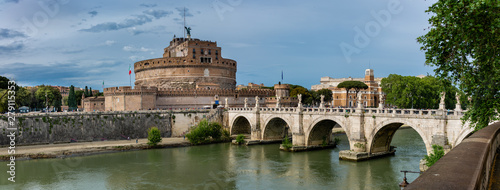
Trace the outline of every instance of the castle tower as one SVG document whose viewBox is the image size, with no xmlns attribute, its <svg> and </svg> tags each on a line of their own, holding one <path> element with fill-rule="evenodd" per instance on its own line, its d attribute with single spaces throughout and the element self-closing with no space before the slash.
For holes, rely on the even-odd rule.
<svg viewBox="0 0 500 190">
<path fill-rule="evenodd" d="M 199 40 L 194 38 L 173 38 L 168 47 L 164 48 L 164 53 L 162 58 L 145 60 L 134 63 L 135 81 L 135 86 L 142 86 L 172 89 L 194 89 L 198 88 L 209 89 L 225 89 L 234 90 L 236 85 L 236 73 L 237 63 L 233 60 L 221 57 L 221 48 L 217 46 L 217 42 Z"/>
<path fill-rule="evenodd" d="M 276 97 L 289 97 L 290 86 L 287 84 L 275 84 L 274 87 L 276 95 Z"/>
<path fill-rule="evenodd" d="M 366 69 L 365 72 L 365 82 L 372 81 L 374 81 L 374 74 L 373 69 Z"/>
</svg>

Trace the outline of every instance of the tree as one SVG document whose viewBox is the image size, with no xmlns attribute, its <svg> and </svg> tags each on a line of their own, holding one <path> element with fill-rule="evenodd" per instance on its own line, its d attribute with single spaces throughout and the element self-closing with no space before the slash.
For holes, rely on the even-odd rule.
<svg viewBox="0 0 500 190">
<path fill-rule="evenodd" d="M 32 95 L 30 91 L 28 89 L 21 87 L 20 86 L 18 90 L 16 93 L 15 100 L 17 109 L 18 108 L 23 106 L 27 106 L 30 107 L 31 105 L 32 98 L 31 95 Z"/>
<path fill-rule="evenodd" d="M 356 94 L 355 99 L 357 98 L 358 94 L 358 92 L 362 89 L 367 89 L 368 87 L 365 83 L 358 81 L 345 81 L 338 84 L 337 88 L 344 88 L 346 91 L 346 107 L 348 107 L 348 103 L 347 99 L 348 95 L 350 89 L 354 89 Z"/>
<path fill-rule="evenodd" d="M 90 86 L 89 95 L 87 96 L 92 97 L 93 95 L 92 88 Z"/>
<path fill-rule="evenodd" d="M 426 60 L 426 64 L 437 67 L 433 70 L 439 78 L 447 79 L 458 85 L 460 89 L 464 91 L 466 96 L 471 98 L 471 107 L 462 118 L 464 122 L 469 120 L 472 126 L 477 130 L 487 126 L 493 120 L 499 120 L 499 114 L 497 110 L 500 104 L 500 72 L 500 2 L 488 0 L 465 1 L 439 0 L 425 11 L 434 15 L 429 19 L 430 29 L 427 34 L 417 38 L 417 41 L 422 44 L 421 50 L 425 51 Z"/>
<path fill-rule="evenodd" d="M 431 109 L 437 109 L 440 102 L 440 92 L 446 91 L 445 106 L 448 109 L 455 109 L 456 102 L 455 93 L 464 94 L 448 81 L 438 79 L 438 78 L 431 76 L 427 76 L 422 78 L 411 76 L 403 76 L 395 74 L 391 74 L 387 77 L 381 80 L 381 85 L 382 89 L 386 94 L 386 104 L 393 105 L 402 108 Z M 463 94 L 461 97 L 462 109 L 465 109 L 466 103 L 467 105 L 466 98 Z"/>
<path fill-rule="evenodd" d="M 71 111 L 77 108 L 76 95 L 75 96 L 74 86 L 72 85 L 71 84 L 69 93 L 68 98 L 68 107 L 70 111 Z"/>
<path fill-rule="evenodd" d="M 60 110 L 61 103 L 62 97 L 59 90 L 50 86 L 46 86 L 42 85 L 37 90 L 35 94 L 36 97 L 43 107 L 48 106 L 48 107 L 53 106 L 58 110 Z M 47 93 L 47 98 L 46 96 Z"/>
<path fill-rule="evenodd" d="M 290 85 L 290 96 L 293 97 L 297 97 L 298 94 L 302 94 L 302 102 L 305 104 L 311 104 L 312 102 L 312 100 L 311 95 L 309 90 L 301 86 L 297 85 Z"/>
<path fill-rule="evenodd" d="M 147 144 L 151 146 L 156 146 L 157 144 L 158 143 L 162 141 L 161 134 L 160 130 L 156 127 L 151 127 L 148 131 L 148 142 Z"/>
<path fill-rule="evenodd" d="M 81 105 L 82 96 L 84 93 L 84 91 L 82 90 L 78 90 L 80 91 L 76 91 L 75 94 L 77 105 Z"/>
<path fill-rule="evenodd" d="M 320 95 L 324 95 L 324 100 L 325 102 L 329 102 L 333 99 L 332 96 L 332 91 L 328 89 L 320 89 L 322 90 L 318 90 L 317 93 Z"/>
<path fill-rule="evenodd" d="M 88 87 L 86 85 L 85 88 L 84 93 L 85 97 L 88 97 L 89 95 Z"/>
</svg>

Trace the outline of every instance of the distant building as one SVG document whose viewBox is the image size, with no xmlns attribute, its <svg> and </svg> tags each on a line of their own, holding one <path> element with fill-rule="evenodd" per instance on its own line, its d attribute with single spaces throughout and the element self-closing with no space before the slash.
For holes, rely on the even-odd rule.
<svg viewBox="0 0 500 190">
<path fill-rule="evenodd" d="M 259 89 L 263 87 L 264 87 L 266 86 L 262 83 L 259 85 L 260 84 L 248 83 L 248 86 L 242 85 L 237 85 L 236 88 L 237 90 L 248 89 Z"/>
<path fill-rule="evenodd" d="M 365 107 L 377 107 L 380 102 L 380 96 L 385 99 L 385 94 L 382 92 L 381 83 L 382 78 L 375 78 L 374 73 L 372 69 L 365 69 L 365 78 L 341 78 L 321 77 L 320 84 L 311 86 L 311 90 L 315 90 L 326 89 L 332 90 L 332 102 L 328 103 L 333 107 L 345 107 L 347 102 L 347 107 L 356 107 L 356 101 L 355 92 L 352 88 L 346 96 L 346 90 L 342 88 L 337 88 L 338 84 L 345 81 L 360 81 L 365 83 L 368 87 L 368 89 L 360 91 L 362 98 L 362 102 Z"/>
<path fill-rule="evenodd" d="M 82 103 L 84 110 L 84 111 L 88 112 L 95 111 L 105 111 L 105 97 L 103 96 L 96 96 L 98 97 L 93 96 L 93 97 L 82 98 Z"/>
</svg>

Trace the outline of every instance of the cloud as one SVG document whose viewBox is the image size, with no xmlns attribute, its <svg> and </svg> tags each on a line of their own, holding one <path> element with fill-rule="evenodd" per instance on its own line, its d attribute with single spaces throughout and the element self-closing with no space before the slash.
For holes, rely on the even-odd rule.
<svg viewBox="0 0 500 190">
<path fill-rule="evenodd" d="M 116 43 L 116 42 L 111 40 L 107 40 L 106 42 L 105 40 L 105 45 L 110 46 Z"/>
<path fill-rule="evenodd" d="M 150 15 L 156 18 L 157 19 L 164 17 L 170 14 L 172 14 L 172 12 L 171 11 L 157 10 L 150 10 L 152 9 L 144 11 L 142 12 L 145 14 Z"/>
<path fill-rule="evenodd" d="M 0 40 L 4 39 L 20 37 L 26 37 L 26 35 L 24 33 L 17 31 L 4 28 L 1 28 L 0 31 Z"/>
<path fill-rule="evenodd" d="M 156 4 L 146 4 L 142 3 L 144 4 L 140 4 L 140 6 L 147 7 L 148 8 L 155 7 L 158 5 Z"/>
<path fill-rule="evenodd" d="M 5 0 L 6 3 L 19 3 L 19 0 Z"/>
<path fill-rule="evenodd" d="M 170 14 L 171 14 L 171 12 L 159 10 L 148 10 L 143 12 L 144 14 L 134 16 L 134 18 L 125 19 L 125 20 L 118 23 L 116 22 L 111 22 L 101 23 L 93 26 L 87 29 L 82 29 L 79 31 L 90 32 L 95 32 L 93 33 L 108 31 L 118 30 L 142 25 L 146 23 L 152 22 L 153 18 L 153 17 L 157 19 L 164 17 Z"/>
<path fill-rule="evenodd" d="M 181 7 L 177 7 L 176 10 L 179 11 L 179 14 L 182 18 L 184 15 L 184 10 L 185 12 L 185 16 L 187 17 L 191 17 L 194 15 L 190 13 L 188 8 Z"/>
<path fill-rule="evenodd" d="M 0 45 L 0 55 L 7 54 L 8 54 L 22 50 L 25 47 L 24 44 L 17 42 L 6 45 Z"/>
<path fill-rule="evenodd" d="M 138 48 L 133 47 L 135 46 L 124 46 L 123 49 L 124 51 L 133 52 L 146 52 L 151 51 L 151 50 L 144 47 Z"/>
<path fill-rule="evenodd" d="M 98 13 L 98 12 L 94 10 L 87 13 L 91 15 L 91 17 L 92 17 L 96 16 Z"/>
</svg>

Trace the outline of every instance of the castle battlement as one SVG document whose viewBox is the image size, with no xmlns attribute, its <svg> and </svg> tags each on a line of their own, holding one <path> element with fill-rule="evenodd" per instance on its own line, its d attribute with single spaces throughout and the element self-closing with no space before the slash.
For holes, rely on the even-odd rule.
<svg viewBox="0 0 500 190">
<path fill-rule="evenodd" d="M 201 63 L 198 59 L 194 59 L 189 57 L 165 57 L 163 58 L 159 58 L 144 60 L 134 63 L 134 72 L 137 73 L 145 70 L 152 69 L 164 68 L 191 67 L 195 68 L 196 67 L 200 67 L 204 68 L 211 67 L 219 67 L 224 69 L 228 69 L 236 71 L 237 66 L 236 61 L 229 59 L 222 58 L 218 61 L 210 63 Z"/>
<path fill-rule="evenodd" d="M 125 94 L 128 95 L 147 94 L 154 94 L 158 92 L 158 89 L 155 87 L 135 86 L 137 87 L 134 89 L 131 88 L 131 86 L 123 86 L 119 87 L 113 87 L 105 88 L 104 87 L 103 92 L 105 96 L 116 95 L 121 95 Z"/>
</svg>

